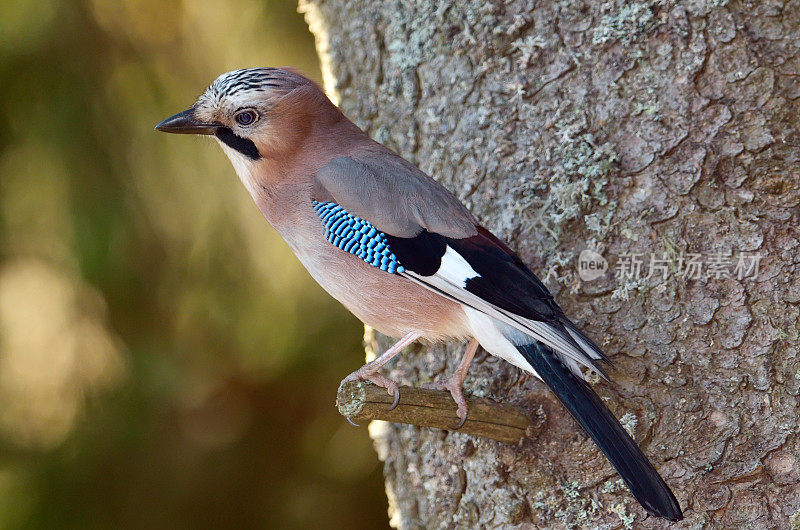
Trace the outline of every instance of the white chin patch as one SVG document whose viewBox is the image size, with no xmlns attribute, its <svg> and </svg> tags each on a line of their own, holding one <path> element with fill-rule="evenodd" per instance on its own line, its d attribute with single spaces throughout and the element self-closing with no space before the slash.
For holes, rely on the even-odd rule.
<svg viewBox="0 0 800 530">
<path fill-rule="evenodd" d="M 229 159 L 237 175 L 252 197 L 258 196 L 258 187 L 252 175 L 252 171 L 253 165 L 251 160 L 237 150 L 232 148 L 217 138 L 215 139 Z"/>
</svg>

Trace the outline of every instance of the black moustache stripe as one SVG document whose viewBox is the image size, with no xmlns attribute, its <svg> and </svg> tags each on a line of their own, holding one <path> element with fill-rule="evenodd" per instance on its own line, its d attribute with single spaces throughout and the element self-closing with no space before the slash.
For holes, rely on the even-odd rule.
<svg viewBox="0 0 800 530">
<path fill-rule="evenodd" d="M 230 147 L 238 151 L 252 160 L 258 160 L 261 156 L 256 146 L 251 140 L 237 136 L 229 127 L 218 127 L 215 133 L 216 137 Z"/>
</svg>

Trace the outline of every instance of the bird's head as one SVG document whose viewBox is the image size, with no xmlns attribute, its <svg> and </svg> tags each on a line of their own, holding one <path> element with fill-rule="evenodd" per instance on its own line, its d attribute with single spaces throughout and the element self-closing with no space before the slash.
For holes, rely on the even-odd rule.
<svg viewBox="0 0 800 530">
<path fill-rule="evenodd" d="M 248 68 L 226 73 L 218 77 L 189 109 L 168 118 L 156 125 L 155 130 L 172 133 L 214 135 L 238 171 L 250 169 L 264 159 L 285 158 L 298 149 L 312 125 L 312 117 L 320 116 L 319 106 L 335 109 L 315 83 L 291 69 L 283 68 Z"/>
</svg>

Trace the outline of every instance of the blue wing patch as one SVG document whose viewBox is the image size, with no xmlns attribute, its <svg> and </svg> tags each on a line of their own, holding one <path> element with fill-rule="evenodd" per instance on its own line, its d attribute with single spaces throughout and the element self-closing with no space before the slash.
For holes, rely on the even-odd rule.
<svg viewBox="0 0 800 530">
<path fill-rule="evenodd" d="M 405 272 L 405 268 L 399 262 L 397 258 L 389 248 L 385 234 L 376 229 L 371 223 L 350 214 L 336 203 L 312 201 L 313 208 L 323 222 L 326 239 L 339 248 L 355 255 L 367 263 L 389 273 L 400 273 Z"/>
</svg>

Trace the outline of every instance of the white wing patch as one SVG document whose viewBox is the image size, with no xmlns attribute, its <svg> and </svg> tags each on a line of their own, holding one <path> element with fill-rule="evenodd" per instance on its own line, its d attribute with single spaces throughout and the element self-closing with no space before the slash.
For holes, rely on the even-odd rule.
<svg viewBox="0 0 800 530">
<path fill-rule="evenodd" d="M 464 258 L 448 245 L 445 253 L 442 257 L 440 267 L 435 274 L 450 283 L 464 288 L 467 280 L 480 276 Z"/>
</svg>

